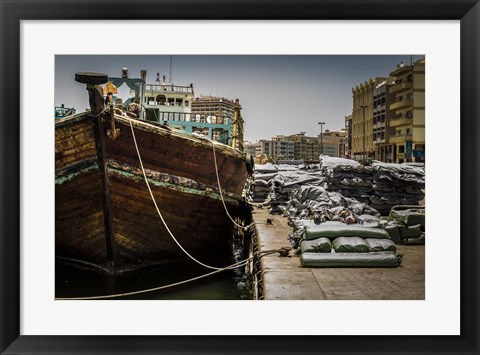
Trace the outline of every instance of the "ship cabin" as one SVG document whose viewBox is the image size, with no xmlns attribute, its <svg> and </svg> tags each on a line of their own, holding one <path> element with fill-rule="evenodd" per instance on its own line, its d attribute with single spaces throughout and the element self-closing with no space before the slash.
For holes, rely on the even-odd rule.
<svg viewBox="0 0 480 355">
<path fill-rule="evenodd" d="M 141 70 L 141 78 L 129 78 L 127 68 L 122 68 L 122 77 L 109 77 L 109 82 L 106 86 L 113 85 L 115 92 L 114 99 L 116 104 L 126 107 L 134 103 L 140 108 L 140 118 L 161 125 L 165 125 L 191 133 L 197 133 L 227 145 L 236 144 L 234 131 L 235 117 L 233 110 L 226 111 L 216 106 L 208 110 L 194 108 L 200 99 L 195 99 L 193 84 L 186 86 L 178 86 L 167 82 L 164 75 L 161 80 L 158 72 L 156 82 L 150 84 L 146 83 L 146 70 Z"/>
<path fill-rule="evenodd" d="M 207 136 L 211 139 L 230 145 L 232 137 L 232 132 L 233 118 L 228 115 L 224 115 L 220 112 L 198 112 L 194 109 L 192 109 L 195 99 L 193 84 L 186 86 L 178 86 L 165 82 L 165 76 L 162 81 L 158 80 L 153 84 L 146 84 L 144 93 L 143 104 L 145 112 L 144 116 L 146 120 L 155 122 L 183 130 L 187 132 L 201 134 Z"/>
</svg>

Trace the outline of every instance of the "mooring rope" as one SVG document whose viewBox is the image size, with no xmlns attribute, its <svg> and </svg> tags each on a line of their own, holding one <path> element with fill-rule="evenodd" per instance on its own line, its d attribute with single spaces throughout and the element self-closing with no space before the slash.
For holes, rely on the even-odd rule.
<svg viewBox="0 0 480 355">
<path fill-rule="evenodd" d="M 96 118 L 100 116 L 109 109 L 109 105 L 105 105 L 104 109 L 99 113 L 95 115 L 90 112 L 90 116 L 94 118 Z"/>
<path fill-rule="evenodd" d="M 229 213 L 225 203 L 224 199 L 220 182 L 218 169 L 216 157 L 215 147 L 215 143 L 213 139 L 212 140 L 212 145 L 213 153 L 215 168 L 216 175 L 218 187 L 220 194 L 221 200 L 223 204 L 226 214 L 232 222 L 235 225 L 239 228 L 243 229 L 244 228 L 246 229 L 256 224 L 254 223 L 249 224 L 251 225 L 244 226 L 239 224 L 233 219 Z"/>
<path fill-rule="evenodd" d="M 157 213 L 170 236 L 173 240 L 186 255 L 192 260 L 198 264 L 207 268 L 214 270 L 226 270 L 228 267 L 221 268 L 208 265 L 200 261 L 195 258 L 180 244 L 171 231 L 163 217 L 163 216 L 157 204 L 149 183 L 146 174 L 140 152 L 138 146 L 132 122 L 133 119 L 128 118 L 130 125 L 131 130 L 134 143 L 143 175 L 144 176 L 144 180 L 146 184 L 152 200 L 156 209 Z"/>
<path fill-rule="evenodd" d="M 253 256 L 246 259 L 231 265 L 225 268 L 213 271 L 209 273 L 181 281 L 170 284 L 147 289 L 115 294 L 109 295 L 90 296 L 80 297 L 59 298 L 55 298 L 55 300 L 92 300 L 109 299 L 129 296 L 142 294 L 161 290 L 184 284 L 191 282 L 219 273 L 228 269 L 234 269 L 238 267 L 244 266 L 250 261 L 255 258 Z M 260 258 L 274 253 L 279 252 L 279 250 L 270 250 L 263 252 L 259 253 L 258 257 Z"/>
<path fill-rule="evenodd" d="M 247 263 L 253 259 L 253 256 L 225 267 L 220 268 L 211 266 L 203 263 L 195 258 L 187 252 L 174 236 L 163 217 L 163 216 L 157 204 L 146 175 L 141 156 L 136 139 L 134 129 L 132 123 L 133 119 L 126 117 L 129 121 L 130 126 L 134 143 L 144 179 L 157 212 L 162 222 L 170 236 L 183 252 L 192 260 L 198 264 L 215 271 L 209 273 L 185 280 L 174 283 L 153 288 L 116 294 L 110 295 L 91 296 L 83 297 L 60 298 L 56 298 L 56 300 L 84 300 L 107 299 L 122 297 L 141 294 L 160 290 L 195 281 L 223 271 L 230 270 L 247 265 Z M 228 216 L 238 226 L 233 220 L 226 209 L 226 207 L 221 190 L 215 154 L 215 149 L 214 151 L 214 157 L 218 184 L 222 201 Z M 265 256 L 280 251 L 278 250 L 271 250 L 259 253 L 259 257 Z M 240 226 L 241 228 L 245 228 L 244 226 Z"/>
<path fill-rule="evenodd" d="M 60 298 L 55 298 L 55 300 L 86 300 L 107 299 L 130 296 L 147 293 L 161 290 L 184 284 L 191 282 L 219 273 L 228 269 L 232 269 L 246 265 L 246 263 L 252 258 L 248 258 L 238 263 L 232 265 L 228 267 L 216 270 L 209 273 L 205 274 L 185 280 L 170 284 L 142 290 L 128 292 L 110 295 L 90 296 L 82 297 Z"/>
</svg>

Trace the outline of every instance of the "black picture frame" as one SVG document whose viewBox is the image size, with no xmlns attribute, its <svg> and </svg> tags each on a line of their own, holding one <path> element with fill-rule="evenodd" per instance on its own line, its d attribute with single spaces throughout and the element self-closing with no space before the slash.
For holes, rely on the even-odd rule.
<svg viewBox="0 0 480 355">
<path fill-rule="evenodd" d="M 0 204 L 1 255 L 0 284 L 1 292 L 0 315 L 1 319 L 0 348 L 2 354 L 224 354 L 297 354 L 318 353 L 411 354 L 416 353 L 447 354 L 479 354 L 479 249 L 478 236 L 480 218 L 478 209 L 479 193 L 479 84 L 480 6 L 477 0 L 356 0 L 300 0 L 260 1 L 238 0 L 229 1 L 213 0 L 170 0 L 116 1 L 102 0 L 91 2 L 82 1 L 30 0 L 22 1 L 0 0 L 1 22 L 1 37 L 0 162 Z M 461 284 L 461 335 L 455 336 L 193 336 L 20 336 L 20 158 L 20 24 L 21 20 L 100 20 L 117 19 L 128 20 L 151 19 L 207 19 L 212 20 L 265 19 L 269 20 L 282 19 L 342 19 L 389 20 L 402 19 L 447 20 L 461 20 Z M 285 315 L 285 322 L 294 322 L 296 318 Z"/>
</svg>

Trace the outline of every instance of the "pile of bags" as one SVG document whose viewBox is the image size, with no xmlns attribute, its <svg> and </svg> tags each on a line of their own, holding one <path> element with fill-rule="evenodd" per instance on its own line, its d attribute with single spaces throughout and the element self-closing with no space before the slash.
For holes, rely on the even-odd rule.
<svg viewBox="0 0 480 355">
<path fill-rule="evenodd" d="M 269 163 L 264 165 L 256 165 L 254 179 L 250 182 L 247 195 L 252 203 L 269 204 L 271 213 L 283 213 L 289 215 L 294 211 L 309 209 L 307 215 L 318 212 L 319 207 L 323 208 L 325 200 L 337 200 L 341 198 L 334 194 L 340 194 L 344 199 L 341 204 L 329 205 L 329 207 L 346 207 L 352 204 L 361 204 L 362 208 L 371 210 L 368 214 L 379 214 L 387 216 L 394 205 L 419 205 L 420 201 L 424 199 L 425 177 L 424 169 L 416 165 L 375 162 L 370 166 L 365 166 L 353 160 L 321 155 L 319 164 L 310 166 L 274 165 Z M 331 195 L 327 196 L 322 192 L 311 188 L 322 188 Z M 305 191 L 304 187 L 309 187 L 309 192 Z M 320 198 L 319 202 L 314 200 Z"/>
<path fill-rule="evenodd" d="M 269 203 L 278 204 L 282 197 L 288 199 L 288 196 L 279 196 L 278 192 L 275 188 L 275 183 L 273 180 L 280 174 L 286 174 L 286 175 L 298 173 L 299 169 L 297 166 L 284 164 L 274 164 L 268 163 L 261 165 L 255 165 L 255 177 L 253 181 L 247 181 L 247 194 L 250 198 L 250 202 L 257 203 Z"/>
<path fill-rule="evenodd" d="M 337 192 L 331 192 L 320 186 L 302 185 L 291 194 L 288 204 L 282 208 L 283 215 L 288 217 L 292 221 L 300 219 L 312 219 L 319 223 L 327 221 L 338 221 L 352 224 L 357 221 L 358 216 L 363 215 L 377 216 L 381 215 L 373 208 L 352 198 L 348 198 Z"/>
<path fill-rule="evenodd" d="M 392 207 L 396 205 L 419 205 L 419 202 L 424 199 L 425 177 L 424 169 L 422 167 L 405 164 L 398 164 L 375 162 L 372 166 L 374 177 L 373 189 L 374 193 L 370 200 L 370 205 L 380 211 L 384 215 L 388 215 Z"/>
<path fill-rule="evenodd" d="M 347 224 L 339 222 L 326 222 L 318 224 L 311 220 L 297 220 L 295 226 L 295 243 L 300 254 L 301 266 L 306 267 L 398 267 L 401 262 L 401 256 L 396 253 L 395 243 L 389 239 L 388 233 L 377 224 Z"/>
<path fill-rule="evenodd" d="M 255 165 L 255 176 L 254 180 L 247 181 L 247 196 L 249 196 L 250 202 L 257 203 L 262 203 L 267 202 L 270 190 L 269 185 L 269 181 L 274 178 L 278 174 L 278 170 L 276 166 L 270 163 L 262 165 Z"/>
<path fill-rule="evenodd" d="M 297 171 L 287 171 L 279 172 L 270 182 L 270 191 L 271 195 L 270 208 L 270 212 L 276 214 L 282 214 L 285 210 L 287 205 L 289 205 L 297 192 L 303 187 L 310 186 L 318 187 L 323 185 L 324 179 L 322 175 L 317 171 L 304 171 L 301 170 Z"/>
<path fill-rule="evenodd" d="M 391 209 L 389 217 L 389 222 L 384 227 L 393 241 L 398 244 L 414 244 L 425 245 L 425 210 L 423 207 L 415 206 L 397 206 Z"/>
<path fill-rule="evenodd" d="M 369 166 L 365 166 L 353 160 L 322 155 L 320 158 L 320 162 L 319 166 L 325 178 L 327 191 L 335 191 L 340 193 L 344 196 L 354 198 L 363 203 L 369 203 L 372 194 L 373 178 L 372 168 Z"/>
</svg>

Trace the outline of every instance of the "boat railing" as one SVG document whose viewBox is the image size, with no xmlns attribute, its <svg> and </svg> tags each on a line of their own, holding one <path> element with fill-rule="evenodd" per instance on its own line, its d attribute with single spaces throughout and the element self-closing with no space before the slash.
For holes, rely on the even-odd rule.
<svg viewBox="0 0 480 355">
<path fill-rule="evenodd" d="M 161 123 L 169 121 L 189 122 L 200 123 L 221 124 L 226 125 L 230 125 L 232 121 L 232 117 L 228 116 L 196 113 L 170 112 L 165 112 L 153 109 L 151 111 L 147 109 L 147 115 L 146 119 L 150 121 L 155 121 Z"/>
<path fill-rule="evenodd" d="M 168 84 L 147 84 L 145 87 L 145 91 L 148 92 L 171 92 L 188 93 L 192 93 L 193 95 L 193 87 L 189 86 L 179 86 Z"/>
</svg>

